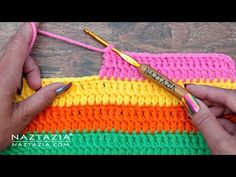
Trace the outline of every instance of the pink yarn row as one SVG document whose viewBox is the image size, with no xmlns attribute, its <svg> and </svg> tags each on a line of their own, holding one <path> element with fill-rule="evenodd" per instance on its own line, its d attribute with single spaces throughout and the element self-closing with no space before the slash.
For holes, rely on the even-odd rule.
<svg viewBox="0 0 236 177">
<path fill-rule="evenodd" d="M 147 64 L 156 69 L 169 78 L 169 79 L 182 80 L 184 81 L 188 79 L 191 80 L 195 79 L 200 80 L 200 79 L 209 80 L 217 79 L 218 80 L 222 79 L 227 80 L 229 79 L 233 81 L 235 80 L 236 73 L 234 60 L 232 60 L 229 56 L 221 54 L 203 53 L 191 53 L 187 54 L 171 53 L 156 54 L 144 53 L 136 53 L 126 52 L 127 54 L 136 59 L 139 63 L 143 64 Z M 130 80 L 134 78 L 136 80 L 140 79 L 144 79 L 140 74 L 136 68 L 129 64 L 112 51 L 112 45 L 104 49 L 97 48 L 62 36 L 38 29 L 38 31 L 33 21 L 32 23 L 33 35 L 30 47 L 31 49 L 38 33 L 45 35 L 49 37 L 64 41 L 71 44 L 86 48 L 90 50 L 104 53 L 103 56 L 104 58 L 103 65 L 98 75 L 102 78 L 105 77 L 109 78 L 113 77 L 116 79 L 126 79 Z"/>
<path fill-rule="evenodd" d="M 143 64 L 147 64 L 159 71 L 170 79 L 181 80 L 186 81 L 186 79 L 192 80 L 195 79 L 199 80 L 202 79 L 207 80 L 208 78 L 211 82 L 214 79 L 220 80 L 221 79 L 228 80 L 226 79 L 235 80 L 236 75 L 235 64 L 234 60 L 229 57 L 229 56 L 221 54 L 203 53 L 190 53 L 186 54 L 174 53 L 152 54 L 146 53 L 135 53 L 127 52 L 125 53 L 136 59 L 139 63 Z M 136 80 L 140 79 L 144 79 L 136 68 L 126 62 L 117 55 L 109 48 L 104 52 L 104 59 L 102 68 L 99 74 L 101 78 L 105 77 L 109 78 L 113 77 L 116 79 L 126 79 L 130 80 L 133 78 Z"/>
</svg>

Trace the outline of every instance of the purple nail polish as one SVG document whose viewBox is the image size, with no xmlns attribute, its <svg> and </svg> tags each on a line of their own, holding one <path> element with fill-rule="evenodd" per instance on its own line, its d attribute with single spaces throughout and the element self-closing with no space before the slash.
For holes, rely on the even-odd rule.
<svg viewBox="0 0 236 177">
<path fill-rule="evenodd" d="M 70 87 L 71 89 L 72 83 L 70 83 L 64 86 L 62 86 L 56 89 L 56 95 L 59 95 L 66 92 Z"/>
</svg>

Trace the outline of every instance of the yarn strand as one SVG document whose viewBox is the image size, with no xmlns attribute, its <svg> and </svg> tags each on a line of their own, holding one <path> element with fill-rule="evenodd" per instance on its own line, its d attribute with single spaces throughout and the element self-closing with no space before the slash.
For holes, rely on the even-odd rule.
<svg viewBox="0 0 236 177">
<path fill-rule="evenodd" d="M 36 28 L 35 23 L 31 22 L 33 34 L 32 41 L 30 46 L 30 50 L 32 48 L 33 44 L 35 41 L 35 40 L 37 33 L 47 36 L 51 38 L 52 38 L 63 41 L 67 43 L 68 43 L 78 46 L 89 49 L 90 50 L 103 53 L 104 51 L 104 49 L 102 49 L 95 47 L 91 46 L 87 44 L 82 43 L 72 39 L 70 39 L 66 37 L 56 34 L 49 32 L 39 29 L 36 30 Z"/>
</svg>

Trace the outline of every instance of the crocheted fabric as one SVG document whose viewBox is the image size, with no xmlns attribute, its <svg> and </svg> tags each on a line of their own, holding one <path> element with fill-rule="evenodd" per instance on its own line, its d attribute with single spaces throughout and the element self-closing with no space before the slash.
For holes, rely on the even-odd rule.
<svg viewBox="0 0 236 177">
<path fill-rule="evenodd" d="M 103 65 L 98 76 L 93 76 L 77 78 L 46 78 L 42 80 L 44 86 L 54 82 L 73 83 L 73 87 L 65 94 L 55 99 L 52 105 L 37 116 L 33 120 L 24 130 L 21 135 L 23 138 L 11 146 L 0 154 L 104 154 L 190 154 L 194 155 L 211 153 L 202 135 L 191 122 L 183 105 L 179 100 L 158 86 L 146 80 L 138 73 L 137 69 L 123 60 L 111 50 L 111 47 L 107 47 L 104 51 L 103 55 L 104 59 Z M 236 72 L 233 60 L 228 56 L 221 54 L 161 54 L 133 53 L 125 52 L 141 63 L 148 64 L 162 73 L 182 86 L 186 83 L 193 83 L 201 85 L 207 85 L 230 89 L 236 89 Z M 34 93 L 24 81 L 24 88 L 21 96 L 17 96 L 16 101 L 20 101 L 28 97 Z M 36 141 L 39 136 L 44 138 L 40 141 L 41 145 Z M 228 116 L 229 119 L 236 121 L 236 117 L 232 116 Z"/>
</svg>

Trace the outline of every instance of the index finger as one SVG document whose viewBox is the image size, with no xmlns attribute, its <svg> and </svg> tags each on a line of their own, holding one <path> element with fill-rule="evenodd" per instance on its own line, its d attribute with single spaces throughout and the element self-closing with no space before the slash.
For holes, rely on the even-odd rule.
<svg viewBox="0 0 236 177">
<path fill-rule="evenodd" d="M 212 153 L 217 153 L 223 148 L 228 151 L 231 148 L 229 147 L 230 143 L 229 142 L 230 136 L 224 129 L 216 118 L 211 112 L 208 108 L 201 100 L 197 99 L 198 103 L 199 103 L 201 108 L 199 112 L 198 112 L 192 116 L 191 115 L 192 121 L 192 123 L 200 130 L 206 141 L 209 147 L 215 152 Z"/>
<path fill-rule="evenodd" d="M 191 85 L 187 85 L 186 88 L 188 90 L 195 96 L 201 99 L 210 101 L 222 104 L 227 107 L 234 112 L 236 112 L 236 101 L 235 103 L 236 98 L 236 94 L 235 90 L 226 89 L 215 87 L 209 86 Z"/>
<path fill-rule="evenodd" d="M 1 62 L 3 66 L 1 67 L 5 70 L 7 70 L 8 75 L 11 76 L 18 76 L 19 80 L 21 76 L 24 63 L 29 54 L 31 41 L 32 39 L 32 28 L 30 23 L 24 23 L 19 29 L 12 37 L 7 45 L 2 57 L 2 62 Z"/>
</svg>

